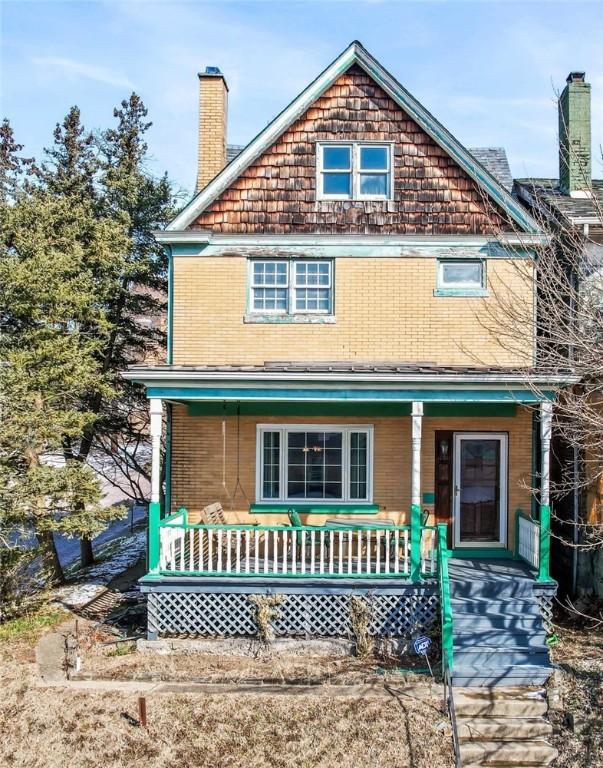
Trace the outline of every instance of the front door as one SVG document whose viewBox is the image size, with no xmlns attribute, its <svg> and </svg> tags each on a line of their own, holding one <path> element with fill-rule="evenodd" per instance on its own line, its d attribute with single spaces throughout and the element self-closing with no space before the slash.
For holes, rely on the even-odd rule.
<svg viewBox="0 0 603 768">
<path fill-rule="evenodd" d="M 507 489 L 507 435 L 500 433 L 454 433 L 454 478 L 453 501 L 454 523 L 454 546 L 473 548 L 506 547 Z"/>
</svg>

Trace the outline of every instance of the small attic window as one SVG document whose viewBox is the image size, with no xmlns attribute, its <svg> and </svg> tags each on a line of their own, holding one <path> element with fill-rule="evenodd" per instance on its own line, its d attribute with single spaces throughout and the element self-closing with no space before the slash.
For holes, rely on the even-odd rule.
<svg viewBox="0 0 603 768">
<path fill-rule="evenodd" d="M 318 198 L 325 200 L 382 200 L 391 199 L 393 186 L 391 177 L 392 159 L 392 144 L 330 142 L 317 144 L 317 182 Z"/>
</svg>

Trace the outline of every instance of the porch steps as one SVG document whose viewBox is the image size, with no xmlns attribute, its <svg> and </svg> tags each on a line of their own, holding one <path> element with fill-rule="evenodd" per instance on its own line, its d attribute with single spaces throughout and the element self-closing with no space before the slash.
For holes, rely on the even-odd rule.
<svg viewBox="0 0 603 768">
<path fill-rule="evenodd" d="M 522 564 L 511 560 L 492 560 L 452 560 L 449 567 L 451 582 L 451 601 L 453 616 L 453 658 L 452 681 L 455 686 L 543 685 L 552 672 L 546 642 L 546 634 L 537 602 L 533 594 L 533 576 Z"/>
<path fill-rule="evenodd" d="M 546 716 L 548 708 L 545 690 L 531 687 L 509 687 L 453 689 L 462 768 L 486 768 L 490 766 L 505 766 L 516 768 L 525 768 L 533 766 L 549 766 L 558 755 L 557 750 L 545 740 L 552 735 L 552 727 Z"/>
</svg>

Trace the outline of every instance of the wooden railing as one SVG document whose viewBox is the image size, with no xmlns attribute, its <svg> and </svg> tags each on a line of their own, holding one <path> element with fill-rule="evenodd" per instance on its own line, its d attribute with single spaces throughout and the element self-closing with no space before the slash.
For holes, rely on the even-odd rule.
<svg viewBox="0 0 603 768">
<path fill-rule="evenodd" d="M 538 571 L 540 563 L 540 539 L 541 535 L 540 524 L 524 513 L 520 510 L 516 511 L 516 547 L 517 555 Z"/>
<path fill-rule="evenodd" d="M 378 519 L 374 523 L 348 527 L 338 526 L 226 525 L 188 524 L 186 510 L 161 521 L 159 528 L 159 572 L 171 575 L 304 577 L 355 578 L 410 577 L 410 526 L 379 525 Z M 435 576 L 437 564 L 435 528 L 424 527 L 421 531 L 421 569 L 424 576 Z"/>
</svg>

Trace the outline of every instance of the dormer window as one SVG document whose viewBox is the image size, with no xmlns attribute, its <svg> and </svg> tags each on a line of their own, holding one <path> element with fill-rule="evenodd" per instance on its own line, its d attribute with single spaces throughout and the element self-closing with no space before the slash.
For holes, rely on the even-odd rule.
<svg viewBox="0 0 603 768">
<path fill-rule="evenodd" d="M 392 144 L 341 142 L 318 143 L 317 167 L 318 171 L 317 186 L 319 200 L 391 200 L 393 187 L 391 170 L 392 166 Z"/>
</svg>

